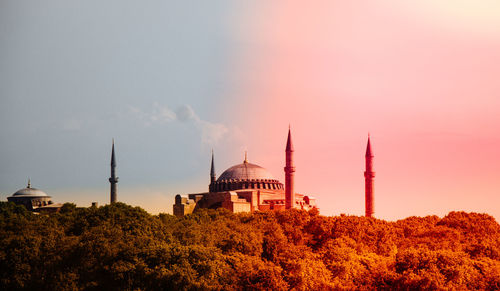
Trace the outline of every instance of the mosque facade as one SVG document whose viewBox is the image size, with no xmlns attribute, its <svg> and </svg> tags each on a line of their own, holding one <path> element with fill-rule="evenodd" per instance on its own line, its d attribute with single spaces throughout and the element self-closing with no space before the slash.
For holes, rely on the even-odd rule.
<svg viewBox="0 0 500 291">
<path fill-rule="evenodd" d="M 216 209 L 221 207 L 229 210 L 235 213 L 240 212 L 249 212 L 279 209 L 300 209 L 309 210 L 317 207 L 315 198 L 307 194 L 295 193 L 294 188 L 294 175 L 295 169 L 293 161 L 294 150 L 291 135 L 291 131 L 289 129 L 285 153 L 285 184 L 282 183 L 264 168 L 258 165 L 249 162 L 245 153 L 245 160 L 240 164 L 234 165 L 226 170 L 217 178 L 215 172 L 214 157 L 212 152 L 212 157 L 210 177 L 210 183 L 208 187 L 208 192 L 188 194 L 184 196 L 176 195 L 173 210 L 174 215 L 181 216 L 191 213 L 197 209 L 202 208 Z"/>
</svg>

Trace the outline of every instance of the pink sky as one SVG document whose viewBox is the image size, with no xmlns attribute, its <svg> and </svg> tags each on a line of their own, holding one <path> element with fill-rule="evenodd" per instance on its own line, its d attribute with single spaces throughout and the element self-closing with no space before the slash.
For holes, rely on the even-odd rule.
<svg viewBox="0 0 500 291">
<path fill-rule="evenodd" d="M 57 202 L 73 202 L 86 207 L 93 201 L 108 203 L 110 138 L 117 140 L 118 200 L 143 207 L 152 213 L 171 212 L 175 195 L 206 191 L 209 179 L 210 150 L 214 149 L 217 175 L 243 159 L 243 150 L 248 150 L 250 161 L 266 168 L 283 182 L 284 151 L 288 127 L 291 123 L 296 152 L 296 188 L 298 192 L 315 195 L 323 215 L 351 214 L 364 215 L 364 156 L 367 134 L 371 132 L 375 159 L 375 217 L 394 220 L 412 215 L 445 214 L 453 210 L 486 212 L 500 219 L 500 81 L 500 2 L 496 0 L 434 0 L 322 1 L 275 0 L 271 1 L 219 1 L 198 3 L 160 1 L 146 4 L 135 1 L 123 1 L 118 9 L 112 3 L 53 1 L 48 3 L 9 1 L 2 10 L 0 38 L 6 49 L 0 51 L 2 100 L 0 161 L 4 166 L 0 178 L 0 195 L 2 200 L 24 186 L 29 175 L 33 185 L 52 195 Z"/>
<path fill-rule="evenodd" d="M 500 192 L 498 184 L 500 173 L 500 39 L 500 3 L 493 1 L 422 1 L 417 3 L 401 1 L 318 1 L 305 5 L 300 1 L 276 1 L 250 7 L 242 25 L 236 28 L 243 42 L 247 44 L 246 51 L 236 65 L 239 73 L 236 77 L 238 90 L 245 100 L 237 114 L 246 121 L 241 130 L 253 137 L 247 146 L 254 157 L 282 179 L 287 125 L 291 122 L 296 152 L 296 191 L 314 194 L 319 200 L 321 212 L 327 215 L 343 213 L 361 215 L 364 211 L 364 155 L 367 133 L 371 132 L 375 159 L 375 216 L 386 219 L 397 219 L 413 215 L 444 214 L 453 210 L 485 212 L 500 218 Z"/>
</svg>

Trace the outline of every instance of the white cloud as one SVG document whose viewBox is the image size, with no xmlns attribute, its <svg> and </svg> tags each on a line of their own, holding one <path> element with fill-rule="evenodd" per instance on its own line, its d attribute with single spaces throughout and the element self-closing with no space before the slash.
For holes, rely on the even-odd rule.
<svg viewBox="0 0 500 291">
<path fill-rule="evenodd" d="M 63 130 L 68 131 L 79 131 L 82 127 L 82 121 L 73 118 L 65 121 L 62 126 Z"/>
<path fill-rule="evenodd" d="M 150 117 L 151 121 L 154 122 L 160 122 L 167 123 L 176 119 L 176 114 L 172 111 L 166 106 L 162 106 L 155 102 L 153 105 L 154 107 L 153 111 Z"/>
<path fill-rule="evenodd" d="M 139 119 L 143 121 L 144 125 L 149 126 L 155 123 L 167 123 L 176 120 L 176 114 L 166 106 L 162 106 L 155 102 L 153 104 L 153 108 L 150 112 L 146 112 L 140 108 L 129 105 L 129 111 Z"/>
<path fill-rule="evenodd" d="M 142 120 L 145 126 L 150 126 L 153 124 L 163 124 L 175 121 L 186 123 L 192 123 L 196 129 L 200 132 L 202 144 L 213 145 L 217 144 L 229 131 L 225 125 L 221 123 L 213 123 L 209 121 L 201 119 L 194 111 L 190 105 L 182 105 L 174 112 L 169 107 L 161 105 L 155 102 L 153 105 L 153 109 L 149 112 L 133 106 L 129 106 L 131 113 L 141 120 Z"/>
<path fill-rule="evenodd" d="M 199 117 L 195 114 L 193 109 L 188 105 L 182 105 L 176 110 L 178 120 L 184 122 L 191 120 L 200 121 Z"/>
<path fill-rule="evenodd" d="M 196 123 L 196 124 L 199 129 L 201 130 L 202 134 L 202 143 L 210 145 L 214 145 L 225 136 L 228 131 L 227 127 L 225 125 L 218 123 L 211 123 L 206 121 L 200 120 Z"/>
</svg>

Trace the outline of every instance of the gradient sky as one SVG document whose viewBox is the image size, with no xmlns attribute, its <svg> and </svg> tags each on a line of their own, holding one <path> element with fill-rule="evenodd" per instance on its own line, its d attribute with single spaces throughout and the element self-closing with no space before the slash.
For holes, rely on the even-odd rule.
<svg viewBox="0 0 500 291">
<path fill-rule="evenodd" d="M 500 2 L 484 0 L 362 1 L 280 1 L 65 1 L 28 1 L 0 0 L 0 199 L 4 200 L 18 189 L 25 187 L 27 178 L 31 177 L 33 186 L 44 190 L 58 202 L 74 202 L 87 207 L 93 200 L 105 205 L 109 199 L 109 165 L 111 138 L 116 140 L 119 200 L 155 212 L 172 212 L 173 195 L 206 191 L 209 180 L 210 150 L 214 148 L 217 173 L 243 160 L 243 151 L 248 149 L 249 161 L 267 168 L 283 182 L 284 151 L 288 124 L 292 127 L 296 161 L 296 191 L 316 196 L 322 215 L 364 214 L 364 155 L 367 133 L 371 132 L 375 161 L 375 217 L 393 220 L 415 215 L 443 215 L 453 210 L 486 212 L 500 219 L 500 19 Z"/>
</svg>

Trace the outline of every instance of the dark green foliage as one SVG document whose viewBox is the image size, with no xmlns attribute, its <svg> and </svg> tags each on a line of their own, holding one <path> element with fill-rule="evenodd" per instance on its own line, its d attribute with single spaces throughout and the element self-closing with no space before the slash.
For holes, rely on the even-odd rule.
<svg viewBox="0 0 500 291">
<path fill-rule="evenodd" d="M 165 214 L 153 216 L 141 209 L 120 203 L 100 207 L 78 208 L 73 204 L 65 204 L 59 213 L 47 215 L 34 215 L 21 206 L 3 202 L 0 205 L 0 290 L 256 290 L 401 289 L 406 290 L 469 289 L 492 290 L 500 289 L 500 226 L 492 217 L 484 214 L 453 212 L 441 219 L 435 216 L 409 218 L 395 222 L 388 222 L 371 218 L 350 216 L 325 217 L 314 211 L 273 211 L 250 214 L 234 214 L 224 210 L 205 210 L 180 218 Z"/>
</svg>

